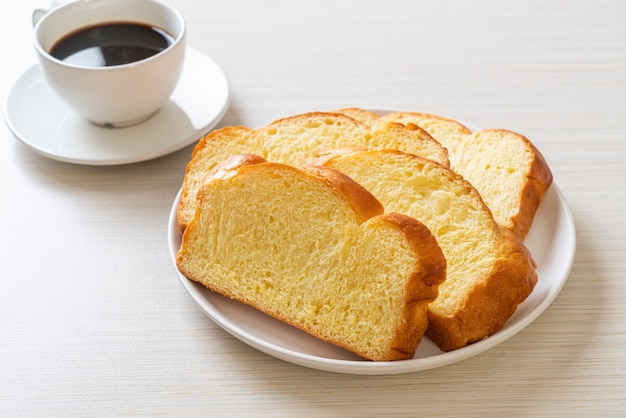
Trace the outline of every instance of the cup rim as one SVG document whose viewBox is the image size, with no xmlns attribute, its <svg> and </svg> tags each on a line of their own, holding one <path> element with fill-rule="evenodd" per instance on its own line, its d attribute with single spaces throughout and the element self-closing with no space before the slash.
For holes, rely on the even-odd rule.
<svg viewBox="0 0 626 418">
<path fill-rule="evenodd" d="M 176 48 L 185 41 L 187 30 L 186 22 L 182 13 L 168 3 L 158 0 L 138 0 L 147 3 L 155 3 L 165 8 L 174 15 L 181 28 L 179 36 L 173 36 L 174 40 L 167 48 L 149 57 L 137 61 L 119 65 L 98 67 L 81 65 L 66 62 L 51 55 L 40 43 L 39 36 L 41 26 L 52 16 L 68 8 L 77 7 L 81 4 L 99 2 L 108 2 L 108 0 L 75 0 L 57 7 L 44 15 L 35 25 L 33 32 L 33 42 L 39 56 L 57 65 L 69 68 L 91 71 L 113 71 L 121 69 L 143 65 L 158 59 L 163 55 Z M 57 39 L 61 39 L 74 31 L 89 27 L 89 24 L 68 30 L 65 34 Z M 107 23 L 110 20 L 102 20 L 101 22 L 97 22 L 97 24 Z M 140 23 L 137 19 L 133 22 Z M 129 19 L 128 23 L 133 21 Z"/>
</svg>

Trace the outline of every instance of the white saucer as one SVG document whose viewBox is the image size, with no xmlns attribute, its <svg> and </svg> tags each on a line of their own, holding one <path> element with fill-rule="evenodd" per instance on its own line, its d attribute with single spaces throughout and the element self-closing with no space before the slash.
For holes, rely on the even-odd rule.
<svg viewBox="0 0 626 418">
<path fill-rule="evenodd" d="M 119 129 L 97 127 L 73 113 L 47 84 L 38 65 L 33 65 L 19 78 L 10 91 L 6 104 L 5 119 L 9 128 L 18 139 L 33 150 L 47 157 L 64 162 L 88 165 L 114 165 L 138 162 L 155 158 L 171 153 L 191 144 L 216 126 L 226 113 L 230 100 L 229 84 L 225 73 L 212 59 L 194 48 L 187 48 L 184 68 L 178 85 L 168 102 L 152 117 L 139 125 Z"/>
</svg>

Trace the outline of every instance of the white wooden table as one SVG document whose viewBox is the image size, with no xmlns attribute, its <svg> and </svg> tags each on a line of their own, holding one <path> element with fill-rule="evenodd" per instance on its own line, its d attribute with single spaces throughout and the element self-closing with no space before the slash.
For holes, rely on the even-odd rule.
<svg viewBox="0 0 626 418">
<path fill-rule="evenodd" d="M 166 236 L 168 213 L 180 184 L 192 145 L 160 158 L 136 164 L 98 167 L 63 163 L 40 156 L 16 139 L 4 123 L 0 129 L 0 232 L 0 416 L 192 416 L 521 416 L 620 415 L 626 411 L 626 3 L 619 0 L 557 1 L 442 1 L 438 2 L 368 1 L 230 1 L 170 0 L 185 15 L 189 26 L 189 44 L 213 58 L 225 70 L 231 84 L 232 105 L 220 125 L 240 124 L 254 127 L 294 113 L 350 106 L 411 109 L 446 115 L 482 126 L 512 129 L 529 137 L 546 157 L 573 213 L 577 231 L 577 254 L 571 274 L 557 299 L 537 320 L 508 341 L 478 356 L 445 367 L 394 376 L 359 376 L 324 372 L 293 365 L 257 351 L 229 335 L 204 316 L 178 282 L 168 252 Z M 37 0 L 1 4 L 0 96 L 5 100 L 15 80 L 34 63 L 29 15 Z"/>
</svg>

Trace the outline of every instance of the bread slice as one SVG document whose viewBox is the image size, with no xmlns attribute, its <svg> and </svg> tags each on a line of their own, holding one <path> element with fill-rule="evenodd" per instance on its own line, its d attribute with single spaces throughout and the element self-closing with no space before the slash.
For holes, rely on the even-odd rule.
<svg viewBox="0 0 626 418">
<path fill-rule="evenodd" d="M 471 184 L 448 168 L 429 160 L 394 150 L 352 151 L 344 150 L 340 153 L 329 153 L 310 164 L 334 168 L 349 176 L 373 193 L 388 211 L 403 213 L 423 222 L 435 236 L 447 261 L 447 279 L 439 288 L 439 296 L 428 308 L 429 325 L 426 335 L 445 351 L 453 350 L 481 340 L 497 332 L 532 291 L 537 281 L 536 266 L 527 249 L 510 231 L 498 225 L 476 190 Z"/>
<path fill-rule="evenodd" d="M 415 112 L 395 112 L 384 115 L 377 119 L 375 113 L 357 108 L 348 108 L 337 111 L 373 126 L 395 123 L 417 125 L 425 130 L 449 151 L 451 168 L 466 179 L 477 189 L 492 212 L 497 222 L 522 239 L 527 235 L 544 192 L 552 184 L 553 176 L 543 156 L 526 137 L 511 131 L 500 129 L 491 129 L 474 132 L 458 121 L 440 116 Z"/>
<path fill-rule="evenodd" d="M 313 112 L 278 120 L 264 127 L 255 130 L 244 127 L 226 127 L 212 132 L 201 139 L 194 149 L 190 161 L 187 166 L 182 186 L 181 199 L 177 214 L 179 223 L 183 229 L 194 215 L 196 203 L 196 194 L 205 177 L 216 164 L 231 155 L 244 153 L 259 155 L 270 161 L 300 166 L 316 156 L 319 151 L 343 147 L 384 148 L 393 148 L 424 156 L 449 165 L 447 151 L 425 131 L 414 125 L 407 128 L 400 124 L 384 124 L 376 128 L 372 128 L 345 115 L 319 112 Z"/>
<path fill-rule="evenodd" d="M 350 350 L 368 359 L 382 361 L 412 358 L 427 325 L 427 305 L 437 297 L 438 286 L 445 278 L 446 262 L 436 240 L 424 225 L 407 216 L 385 212 L 379 202 L 368 192 L 345 175 L 328 168 L 310 168 L 303 170 L 282 164 L 265 162 L 260 156 L 231 156 L 216 167 L 198 192 L 198 209 L 185 231 L 177 258 L 177 266 L 185 276 L 217 292 L 245 303 L 320 338 Z"/>
</svg>

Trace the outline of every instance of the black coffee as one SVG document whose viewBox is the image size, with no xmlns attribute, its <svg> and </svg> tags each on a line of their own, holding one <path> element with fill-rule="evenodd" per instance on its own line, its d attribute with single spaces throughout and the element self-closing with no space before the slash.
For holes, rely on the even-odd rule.
<svg viewBox="0 0 626 418">
<path fill-rule="evenodd" d="M 100 67 L 120 65 L 139 61 L 154 55 L 163 50 L 173 43 L 174 38 L 161 29 L 137 23 L 109 23 L 85 28 L 69 34 L 57 42 L 50 50 L 50 54 L 56 58 L 68 63 L 81 66 Z"/>
</svg>

